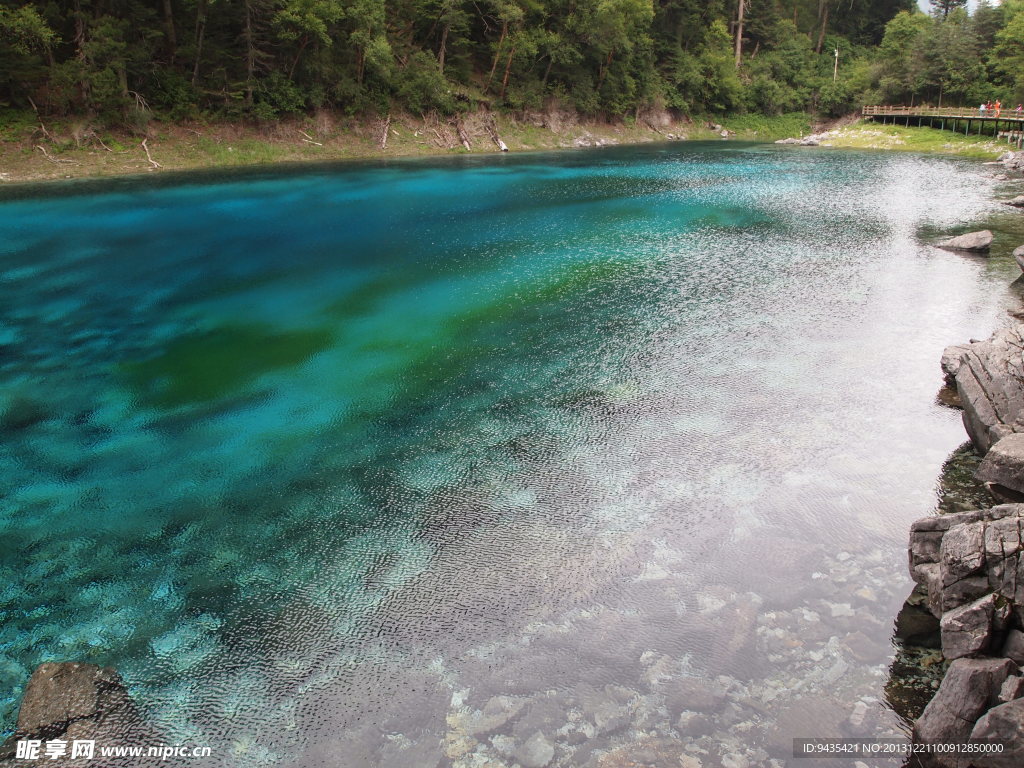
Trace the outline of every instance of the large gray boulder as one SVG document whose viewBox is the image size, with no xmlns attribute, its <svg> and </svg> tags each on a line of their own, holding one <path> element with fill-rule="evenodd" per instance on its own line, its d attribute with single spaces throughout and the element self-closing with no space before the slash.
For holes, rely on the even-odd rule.
<svg viewBox="0 0 1024 768">
<path fill-rule="evenodd" d="M 983 230 L 949 238 L 937 244 L 941 249 L 974 252 L 987 252 L 991 245 L 993 238 L 992 232 L 988 230 Z"/>
<path fill-rule="evenodd" d="M 1018 247 L 1012 252 L 1013 257 L 1020 268 L 1024 271 L 1024 245 Z"/>
<path fill-rule="evenodd" d="M 991 707 L 997 704 L 1001 688 L 1008 677 L 1018 673 L 1018 667 L 1008 659 L 962 659 L 953 660 L 937 692 L 915 724 L 913 730 L 913 742 L 928 744 L 951 743 L 965 743 L 970 736 L 977 720 Z M 957 756 L 948 754 L 936 756 L 935 764 L 947 768 L 966 768 L 968 761 Z"/>
<path fill-rule="evenodd" d="M 978 768 L 1020 768 L 1024 763 L 1024 699 L 1018 699 L 993 707 L 978 720 L 970 735 L 970 741 L 982 744 L 999 745 L 998 750 L 989 753 L 979 752 L 973 759 L 973 764 Z"/>
<path fill-rule="evenodd" d="M 961 353 L 958 366 L 948 361 L 949 367 L 955 367 L 955 381 L 963 408 L 963 420 L 969 436 L 980 453 L 986 453 L 995 442 L 1016 431 L 1024 431 L 1024 422 L 1020 421 L 1024 413 L 1024 361 L 1021 354 L 1024 349 L 1024 326 L 1017 324 L 998 331 L 987 341 L 971 343 Z"/>
<path fill-rule="evenodd" d="M 1004 600 L 1000 605 L 995 594 L 991 594 L 943 614 L 940 624 L 942 651 L 944 657 L 948 659 L 956 659 L 988 652 L 993 643 L 994 636 L 1005 624 L 1009 612 Z"/>
<path fill-rule="evenodd" d="M 1024 433 L 1013 433 L 1002 438 L 991 447 L 981 463 L 976 473 L 977 480 L 999 486 L 992 490 L 997 494 L 1004 488 L 1019 494 L 1024 494 Z"/>
</svg>

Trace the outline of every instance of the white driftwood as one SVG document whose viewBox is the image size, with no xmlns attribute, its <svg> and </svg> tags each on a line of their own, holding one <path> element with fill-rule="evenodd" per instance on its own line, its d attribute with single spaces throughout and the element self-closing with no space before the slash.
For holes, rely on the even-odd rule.
<svg viewBox="0 0 1024 768">
<path fill-rule="evenodd" d="M 154 168 L 162 168 L 162 165 L 153 159 L 147 144 L 148 139 L 143 139 L 141 146 L 145 152 L 148 160 Z"/>
<path fill-rule="evenodd" d="M 43 146 L 37 144 L 37 148 L 43 153 L 47 160 L 54 163 L 61 164 L 61 163 L 68 164 L 79 164 L 69 159 L 57 158 L 52 157 Z"/>
</svg>

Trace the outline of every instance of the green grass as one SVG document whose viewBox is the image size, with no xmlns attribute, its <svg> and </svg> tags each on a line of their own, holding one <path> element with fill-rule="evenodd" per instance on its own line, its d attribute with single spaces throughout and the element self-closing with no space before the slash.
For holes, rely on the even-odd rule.
<svg viewBox="0 0 1024 768">
<path fill-rule="evenodd" d="M 961 132 L 936 128 L 887 125 L 863 121 L 855 125 L 842 129 L 837 136 L 828 142 L 831 146 L 847 148 L 880 149 L 949 154 L 978 159 L 992 159 L 1014 147 L 1003 140 L 996 140 L 990 135 L 979 136 L 975 133 L 967 137 Z"/>
<path fill-rule="evenodd" d="M 770 116 L 751 114 L 720 118 L 716 120 L 726 128 L 736 133 L 737 137 L 764 140 L 773 140 L 790 137 L 798 137 L 810 133 L 812 125 L 812 118 L 808 113 L 796 112 L 775 116 Z"/>
</svg>

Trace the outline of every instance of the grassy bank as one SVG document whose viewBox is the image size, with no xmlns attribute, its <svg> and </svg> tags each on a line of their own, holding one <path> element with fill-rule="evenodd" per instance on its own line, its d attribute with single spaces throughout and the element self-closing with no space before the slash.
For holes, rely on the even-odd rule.
<svg viewBox="0 0 1024 768">
<path fill-rule="evenodd" d="M 40 123 L 34 114 L 7 112 L 0 119 L 0 182 L 23 182 L 288 163 L 498 152 L 495 135 L 514 152 L 674 140 L 721 140 L 724 129 L 733 140 L 768 141 L 811 133 L 811 116 L 799 113 L 772 117 L 755 115 L 675 120 L 665 113 L 619 122 L 580 121 L 570 113 L 552 112 L 518 117 L 480 113 L 465 116 L 459 123 L 434 117 L 396 117 L 389 121 L 351 119 L 328 113 L 264 125 L 228 123 L 151 123 L 145 137 L 97 129 L 81 119 Z M 980 159 L 993 159 L 1009 148 L 1005 141 L 938 130 L 858 122 L 831 129 L 822 139 L 822 146 L 951 154 Z M 463 135 L 471 149 L 462 144 Z"/>
<path fill-rule="evenodd" d="M 575 115 L 556 111 L 516 117 L 479 113 L 465 116 L 459 124 L 434 117 L 394 117 L 391 122 L 345 118 L 331 113 L 261 125 L 229 123 L 198 123 L 174 124 L 152 121 L 145 137 L 96 128 L 83 120 L 39 121 L 33 113 L 5 111 L 0 117 L 0 183 L 152 173 L 161 171 L 318 161 L 497 152 L 494 132 L 513 152 L 673 140 L 721 140 L 721 129 L 729 130 L 734 139 L 769 141 L 810 131 L 811 117 L 802 113 L 774 117 L 752 116 L 674 120 L 666 112 L 618 122 L 580 121 Z M 471 148 L 463 146 L 460 127 Z"/>
<path fill-rule="evenodd" d="M 961 133 L 926 127 L 904 127 L 863 121 L 828 132 L 828 136 L 821 141 L 821 145 L 843 148 L 872 149 L 950 154 L 979 159 L 990 160 L 1013 148 L 1005 139 L 997 140 L 991 136 L 965 135 Z"/>
</svg>

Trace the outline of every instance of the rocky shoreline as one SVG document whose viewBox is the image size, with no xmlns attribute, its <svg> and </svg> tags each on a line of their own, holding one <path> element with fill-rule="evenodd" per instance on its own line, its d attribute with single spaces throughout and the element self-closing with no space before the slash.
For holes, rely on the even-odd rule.
<svg viewBox="0 0 1024 768">
<path fill-rule="evenodd" d="M 916 585 L 916 602 L 926 608 L 933 624 L 918 616 L 918 632 L 937 631 L 942 657 L 950 664 L 936 693 L 913 726 L 913 741 L 926 750 L 917 758 L 919 765 L 946 768 L 1007 768 L 1024 764 L 1024 502 L 1024 427 L 1024 323 L 1017 319 L 1009 326 L 998 330 L 987 340 L 949 346 L 940 361 L 947 385 L 938 400 L 962 409 L 963 423 L 972 445 L 981 458 L 973 477 L 1000 503 L 981 509 L 954 511 L 940 509 L 938 515 L 920 519 L 912 525 L 909 544 L 909 568 Z M 940 247 L 986 253 L 993 235 L 984 230 L 941 242 Z M 1010 171 L 1024 167 L 1024 153 L 1010 153 L 1000 159 Z M 966 745 L 975 752 L 944 751 L 940 745 Z"/>
</svg>

